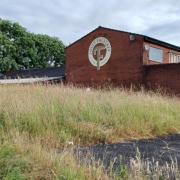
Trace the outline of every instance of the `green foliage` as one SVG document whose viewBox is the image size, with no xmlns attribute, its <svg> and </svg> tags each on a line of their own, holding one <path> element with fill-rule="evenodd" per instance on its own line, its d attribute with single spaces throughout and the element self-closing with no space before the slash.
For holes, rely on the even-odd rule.
<svg viewBox="0 0 180 180">
<path fill-rule="evenodd" d="M 118 171 L 117 175 L 115 179 L 118 180 L 128 180 L 128 168 L 127 167 L 122 165 L 120 168 L 119 173 Z"/>
<path fill-rule="evenodd" d="M 31 165 L 25 160 L 17 155 L 15 150 L 13 147 L 9 146 L 4 146 L 0 147 L 0 179 L 9 180 L 23 180 L 25 179 L 25 175 L 23 175 L 31 169 Z"/>
<path fill-rule="evenodd" d="M 15 168 L 11 171 L 10 171 L 4 179 L 5 180 L 25 180 L 26 179 L 25 176 L 24 177 L 21 173 L 21 170 L 19 168 Z"/>
<path fill-rule="evenodd" d="M 78 171 L 68 167 L 64 167 L 66 168 L 61 169 L 59 174 L 61 175 L 58 176 L 58 180 L 83 180 L 86 178 L 84 177 L 82 172 L 79 171 L 81 170 Z"/>
<path fill-rule="evenodd" d="M 9 21 L 0 19 L 0 72 L 6 72 L 14 70 L 22 69 L 37 68 L 42 68 L 46 67 L 53 66 L 57 67 L 63 64 L 64 64 L 64 46 L 63 44 L 58 38 L 50 37 L 46 35 L 38 35 L 31 33 L 27 32 L 27 30 L 19 25 L 18 23 L 14 23 Z"/>
</svg>

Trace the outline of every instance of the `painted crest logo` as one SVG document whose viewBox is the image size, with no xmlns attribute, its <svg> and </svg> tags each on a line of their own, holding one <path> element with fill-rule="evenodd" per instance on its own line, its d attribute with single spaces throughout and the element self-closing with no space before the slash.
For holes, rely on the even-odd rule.
<svg viewBox="0 0 180 180">
<path fill-rule="evenodd" d="M 111 45 L 109 41 L 104 37 L 99 37 L 92 41 L 92 43 L 90 45 L 88 53 L 88 57 L 90 62 L 93 66 L 97 67 L 97 70 L 100 70 L 100 67 L 106 64 L 110 58 L 111 54 Z"/>
</svg>

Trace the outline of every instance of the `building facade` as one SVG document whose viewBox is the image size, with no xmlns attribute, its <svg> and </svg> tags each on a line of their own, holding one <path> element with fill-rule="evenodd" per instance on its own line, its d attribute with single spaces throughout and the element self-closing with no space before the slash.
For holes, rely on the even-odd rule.
<svg viewBox="0 0 180 180">
<path fill-rule="evenodd" d="M 134 85 L 140 86 L 143 85 L 148 87 L 157 88 L 157 85 L 167 89 L 174 89 L 174 92 L 180 93 L 180 47 L 169 44 L 150 37 L 138 34 L 101 27 L 98 28 L 86 35 L 66 48 L 66 68 L 65 72 L 67 83 L 90 85 L 100 85 L 110 83 L 110 84 L 127 86 Z"/>
</svg>

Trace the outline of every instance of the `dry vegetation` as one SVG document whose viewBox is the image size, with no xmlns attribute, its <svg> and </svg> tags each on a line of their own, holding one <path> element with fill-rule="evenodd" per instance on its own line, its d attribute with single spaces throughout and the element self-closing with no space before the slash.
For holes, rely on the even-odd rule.
<svg viewBox="0 0 180 180">
<path fill-rule="evenodd" d="M 98 143 L 111 143 L 121 141 L 125 139 L 146 138 L 178 133 L 180 132 L 180 100 L 176 97 L 170 97 L 164 96 L 160 93 L 153 93 L 135 92 L 132 90 L 114 89 L 108 90 L 94 90 L 88 91 L 84 88 L 80 88 L 59 86 L 43 86 L 39 85 L 23 86 L 0 86 L 0 179 L 81 179 L 106 179 L 131 178 L 131 174 L 127 174 L 126 169 L 121 169 L 119 175 L 115 175 L 112 173 L 107 173 L 101 164 L 97 166 L 95 165 L 88 166 L 84 165 L 79 165 L 72 154 L 74 154 L 66 147 L 70 141 L 75 145 L 88 145 Z M 58 153 L 57 149 L 61 149 L 66 148 L 62 153 Z M 146 176 L 143 174 L 142 179 Z M 162 176 L 159 174 L 157 178 Z"/>
</svg>

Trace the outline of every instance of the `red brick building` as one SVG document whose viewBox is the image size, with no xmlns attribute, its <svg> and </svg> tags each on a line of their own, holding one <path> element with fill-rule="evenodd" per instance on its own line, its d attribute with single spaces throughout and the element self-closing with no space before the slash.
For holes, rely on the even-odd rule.
<svg viewBox="0 0 180 180">
<path fill-rule="evenodd" d="M 180 93 L 180 47 L 175 46 L 150 37 L 138 34 L 101 27 L 98 28 L 86 35 L 66 48 L 66 78 L 67 82 L 77 84 L 86 84 L 90 85 L 95 84 L 111 83 L 117 85 L 121 85 L 130 86 L 131 84 L 138 85 L 142 85 L 154 88 L 161 86 L 167 89 L 170 89 L 177 93 Z"/>
</svg>

